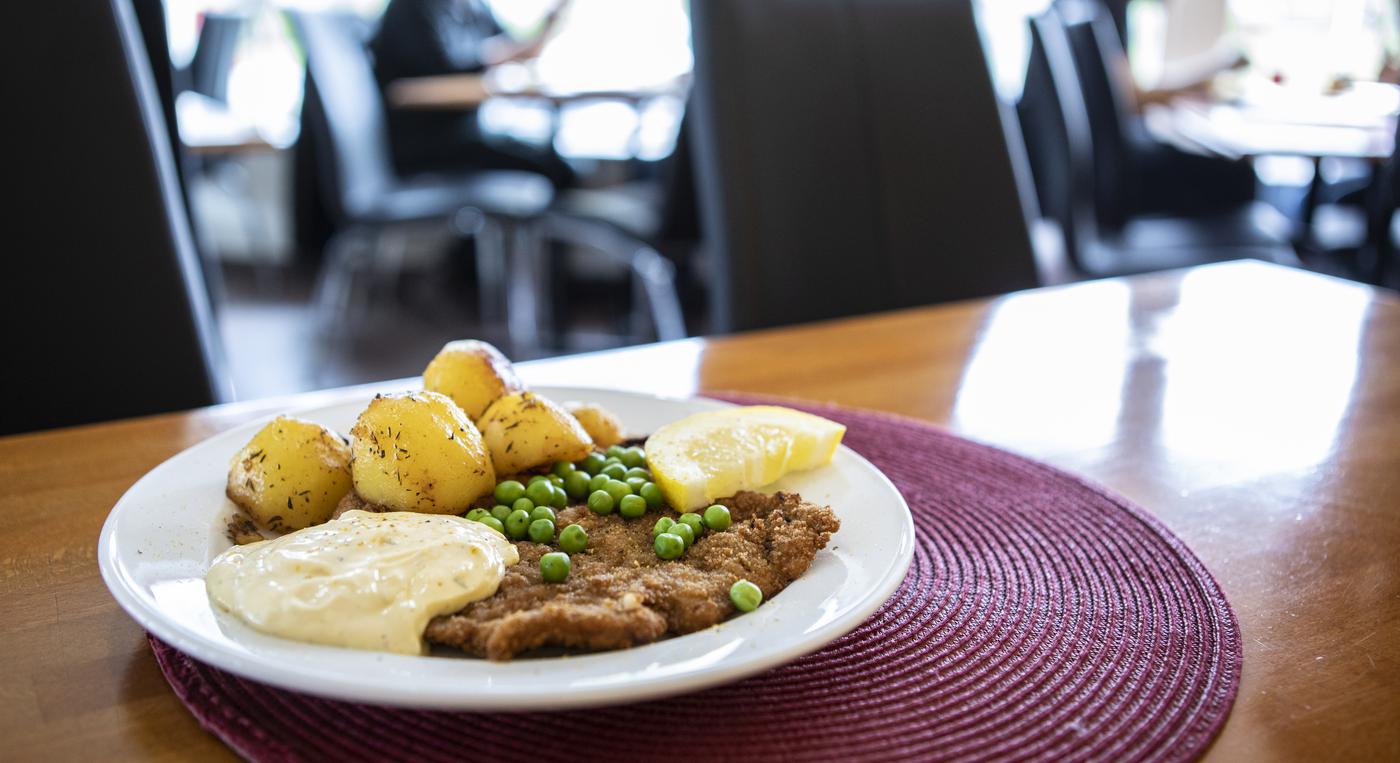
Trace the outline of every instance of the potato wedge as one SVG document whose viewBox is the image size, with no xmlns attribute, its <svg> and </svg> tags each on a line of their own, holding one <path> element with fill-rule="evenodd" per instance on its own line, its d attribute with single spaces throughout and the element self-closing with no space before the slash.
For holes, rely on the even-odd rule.
<svg viewBox="0 0 1400 763">
<path fill-rule="evenodd" d="M 280 532 L 300 529 L 327 521 L 337 504 L 351 489 L 350 448 L 341 436 L 314 422 L 283 416 L 275 419 L 264 427 L 234 456 L 228 476 L 226 493 L 259 527 Z"/>
<path fill-rule="evenodd" d="M 603 449 L 619 443 L 624 439 L 621 422 L 612 412 L 595 403 L 575 402 L 564 402 L 565 409 L 577 419 L 591 438 L 597 448 Z"/>
<path fill-rule="evenodd" d="M 578 420 L 556 403 L 530 392 L 519 392 L 501 397 L 487 409 L 480 422 L 482 433 L 498 473 L 504 475 L 517 473 L 533 467 L 557 461 L 577 461 L 592 452 L 594 445 L 588 433 Z"/>
<path fill-rule="evenodd" d="M 495 489 L 495 472 L 488 451 L 477 428 L 451 399 L 433 391 L 376 396 L 353 426 L 351 472 L 356 493 L 366 501 L 396 510 L 426 513 L 462 513 L 475 499 Z"/>
<path fill-rule="evenodd" d="M 515 373 L 510 361 L 491 344 L 475 340 L 459 340 L 447 343 L 423 371 L 423 381 L 425 389 L 447 395 L 475 422 L 479 419 L 490 404 L 504 395 L 520 391 L 525 388 Z"/>
</svg>

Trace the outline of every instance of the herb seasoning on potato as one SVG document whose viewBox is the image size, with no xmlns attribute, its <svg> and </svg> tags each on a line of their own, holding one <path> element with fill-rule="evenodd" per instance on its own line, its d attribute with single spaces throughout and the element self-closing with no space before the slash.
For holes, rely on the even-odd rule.
<svg viewBox="0 0 1400 763">
<path fill-rule="evenodd" d="M 578 461 L 593 451 L 594 444 L 588 433 L 575 417 L 556 403 L 530 392 L 519 392 L 499 398 L 487 409 L 480 422 L 481 430 L 497 471 L 503 474 L 516 474 L 531 468 L 560 461 Z"/>
<path fill-rule="evenodd" d="M 325 522 L 351 487 L 350 448 L 339 435 L 314 422 L 283 416 L 264 426 L 233 459 L 229 473 L 226 494 L 258 527 L 278 531 L 294 530 Z"/>
<path fill-rule="evenodd" d="M 351 431 L 353 437 L 351 470 L 356 493 L 365 500 L 394 510 L 441 514 L 466 512 L 474 500 L 494 490 L 495 470 L 480 432 L 457 405 L 446 396 L 432 391 L 377 396 L 360 416 Z"/>
</svg>

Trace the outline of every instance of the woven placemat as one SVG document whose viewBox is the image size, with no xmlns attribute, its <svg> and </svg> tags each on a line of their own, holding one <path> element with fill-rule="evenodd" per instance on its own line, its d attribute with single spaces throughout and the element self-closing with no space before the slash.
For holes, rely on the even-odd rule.
<svg viewBox="0 0 1400 763">
<path fill-rule="evenodd" d="M 819 652 L 737 684 L 647 703 L 558 713 L 478 714 L 394 709 L 316 698 L 266 686 L 202 664 L 152 638 L 151 644 L 166 679 L 202 725 L 246 758 L 262 761 L 386 759 L 440 760 L 676 759 L 890 760 L 894 759 L 1193 760 L 1202 754 L 1224 722 L 1235 696 L 1242 658 L 1237 623 L 1219 587 L 1197 558 L 1160 523 L 1122 498 L 1056 469 L 955 436 L 928 424 L 865 411 L 795 404 L 848 425 L 845 443 L 882 469 L 903 493 L 913 513 L 917 538 L 913 567 L 898 592 L 864 624 Z"/>
</svg>

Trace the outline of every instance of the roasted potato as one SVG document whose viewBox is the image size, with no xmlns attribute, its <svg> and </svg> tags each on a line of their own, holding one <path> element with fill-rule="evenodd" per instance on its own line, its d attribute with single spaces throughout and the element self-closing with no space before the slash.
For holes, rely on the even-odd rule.
<svg viewBox="0 0 1400 763">
<path fill-rule="evenodd" d="M 619 443 L 624 439 L 621 422 L 614 414 L 601 406 L 593 403 L 575 402 L 566 402 L 563 407 L 576 418 L 591 438 L 597 448 L 603 449 Z"/>
<path fill-rule="evenodd" d="M 556 403 L 528 391 L 506 395 L 495 402 L 487 409 L 480 422 L 482 433 L 498 473 L 504 475 L 517 473 L 533 467 L 557 461 L 577 461 L 592 452 L 594 445 L 588 433 L 578 420 Z"/>
<path fill-rule="evenodd" d="M 510 361 L 491 344 L 475 340 L 460 340 L 447 343 L 422 372 L 425 389 L 447 395 L 474 421 L 479 420 L 489 405 L 502 396 L 523 390 L 524 386 L 516 375 Z"/>
<path fill-rule="evenodd" d="M 477 428 L 449 397 L 435 392 L 418 392 L 376 396 L 353 426 L 351 472 L 356 493 L 366 501 L 396 510 L 430 513 L 462 513 L 475 499 L 495 489 L 495 474 L 490 455 Z"/>
<path fill-rule="evenodd" d="M 325 522 L 341 499 L 351 489 L 350 447 L 339 435 L 314 422 L 283 416 L 275 419 L 264 427 L 233 457 L 225 494 L 261 528 L 277 531 L 290 531 Z"/>
</svg>

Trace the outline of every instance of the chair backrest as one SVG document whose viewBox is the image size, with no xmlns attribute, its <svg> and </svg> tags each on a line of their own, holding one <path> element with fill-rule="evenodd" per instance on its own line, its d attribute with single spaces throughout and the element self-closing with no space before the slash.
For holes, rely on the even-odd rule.
<svg viewBox="0 0 1400 763">
<path fill-rule="evenodd" d="M 25 33 L 10 36 L 0 55 L 4 71 L 27 73 L 6 79 L 9 146 L 0 169 L 0 180 L 11 189 L 4 233 L 7 267 L 4 392 L 14 402 L 0 416 L 0 431 L 14 432 L 188 408 L 220 401 L 227 390 L 208 301 L 179 192 L 155 85 L 129 0 L 98 0 L 82 3 L 18 3 L 5 6 L 6 24 Z"/>
<path fill-rule="evenodd" d="M 1132 159 L 1126 138 L 1131 112 L 1132 85 L 1126 63 L 1126 55 L 1111 15 L 1098 1 L 1061 2 L 1057 7 L 1064 24 L 1085 106 L 1092 143 L 1094 182 L 1094 207 L 1098 224 L 1106 230 L 1118 230 L 1125 224 L 1132 208 L 1130 176 Z"/>
<path fill-rule="evenodd" d="M 358 19 L 346 14 L 289 11 L 306 55 L 307 71 L 303 113 L 303 132 L 309 132 L 322 193 L 337 223 L 352 219 L 368 208 L 395 179 L 389 151 L 386 115 Z"/>
<path fill-rule="evenodd" d="M 205 13 L 194 53 L 189 65 L 189 77 L 190 89 L 220 102 L 227 102 L 229 77 L 240 35 L 245 23 L 244 16 L 233 14 Z"/>
<path fill-rule="evenodd" d="M 969 0 L 693 0 L 696 165 L 706 244 L 715 258 L 713 319 L 716 330 L 733 330 L 833 317 L 992 294 L 1038 283 L 1026 216 L 1034 204 L 1015 123 L 1004 114 L 992 83 Z"/>
<path fill-rule="evenodd" d="M 1095 181 L 1091 137 L 1085 105 L 1065 27 L 1057 11 L 1052 6 L 1029 20 L 1030 48 L 1024 87 L 1017 109 L 1042 213 L 1059 226 L 1064 237 L 1066 252 L 1075 266 L 1083 267 L 1085 249 L 1097 237 L 1093 206 Z"/>
</svg>

